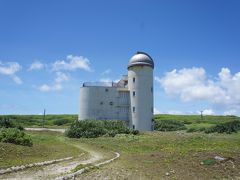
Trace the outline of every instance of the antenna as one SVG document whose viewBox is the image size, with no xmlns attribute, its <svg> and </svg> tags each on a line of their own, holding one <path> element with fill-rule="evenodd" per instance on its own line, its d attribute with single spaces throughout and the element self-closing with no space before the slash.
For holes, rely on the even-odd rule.
<svg viewBox="0 0 240 180">
<path fill-rule="evenodd" d="M 45 120 L 45 116 L 46 110 L 44 109 L 43 117 L 42 126 L 44 129 Z"/>
</svg>

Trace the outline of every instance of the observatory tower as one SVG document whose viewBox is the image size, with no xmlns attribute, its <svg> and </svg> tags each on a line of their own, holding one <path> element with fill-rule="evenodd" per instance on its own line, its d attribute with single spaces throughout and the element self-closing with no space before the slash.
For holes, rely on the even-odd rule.
<svg viewBox="0 0 240 180">
<path fill-rule="evenodd" d="M 131 114 L 130 121 L 129 125 L 133 127 L 133 129 L 148 131 L 152 130 L 153 108 L 153 75 L 154 63 L 152 59 L 147 53 L 141 52 L 137 52 L 130 60 L 128 66 L 128 87 L 130 95 L 130 110 Z"/>
</svg>

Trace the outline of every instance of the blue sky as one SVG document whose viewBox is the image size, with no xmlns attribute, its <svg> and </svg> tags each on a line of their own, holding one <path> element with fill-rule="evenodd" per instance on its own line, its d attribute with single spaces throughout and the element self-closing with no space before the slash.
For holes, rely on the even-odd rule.
<svg viewBox="0 0 240 180">
<path fill-rule="evenodd" d="M 0 0 L 0 114 L 40 114 L 45 107 L 48 113 L 78 113 L 79 107 L 79 89 L 83 81 L 118 80 L 122 74 L 126 74 L 128 61 L 136 51 L 144 51 L 150 54 L 156 63 L 154 72 L 155 110 L 161 113 L 195 114 L 202 109 L 207 114 L 240 114 L 240 22 L 240 0 L 204 0 L 200 1 L 194 0 L 170 1 L 150 0 L 113 1 L 107 0 L 100 1 L 60 0 L 23 1 L 11 0 Z"/>
</svg>

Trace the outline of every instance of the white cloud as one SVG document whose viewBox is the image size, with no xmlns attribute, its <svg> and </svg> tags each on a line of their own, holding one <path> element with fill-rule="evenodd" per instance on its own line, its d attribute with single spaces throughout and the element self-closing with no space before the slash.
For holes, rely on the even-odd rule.
<svg viewBox="0 0 240 180">
<path fill-rule="evenodd" d="M 39 89 L 40 91 L 45 92 L 52 90 L 51 89 L 51 87 L 49 85 L 45 84 L 44 84 L 40 86 Z"/>
<path fill-rule="evenodd" d="M 19 63 L 15 62 L 10 62 L 3 64 L 5 63 L 0 62 L 0 74 L 6 75 L 11 77 L 15 83 L 20 84 L 22 84 L 22 80 L 16 75 L 15 74 L 19 71 L 20 71 L 22 67 L 21 66 Z"/>
<path fill-rule="evenodd" d="M 53 84 L 51 85 L 44 84 L 37 88 L 41 91 L 44 92 L 54 91 L 58 91 L 63 89 L 62 83 L 69 80 L 69 76 L 64 73 L 60 72 L 56 72 L 56 76 Z"/>
<path fill-rule="evenodd" d="M 0 74 L 7 75 L 13 75 L 21 69 L 21 66 L 16 62 L 9 62 L 5 64 L 4 64 L 0 62 Z"/>
<path fill-rule="evenodd" d="M 45 65 L 39 61 L 34 61 L 36 62 L 33 62 L 30 66 L 28 70 L 30 71 L 35 70 L 39 70 L 43 69 Z"/>
<path fill-rule="evenodd" d="M 75 70 L 80 69 L 88 71 L 92 71 L 92 69 L 90 67 L 90 61 L 82 56 L 78 56 L 68 55 L 66 59 L 67 60 L 59 60 L 55 61 L 52 65 L 52 69 L 53 71 L 66 70 L 72 71 Z"/>
<path fill-rule="evenodd" d="M 154 114 L 160 114 L 161 113 L 158 109 L 154 107 Z"/>
<path fill-rule="evenodd" d="M 202 112 L 203 115 L 215 115 L 215 112 L 211 109 L 204 109 Z M 197 114 L 201 114 L 201 111 L 198 111 Z"/>
<path fill-rule="evenodd" d="M 12 77 L 15 83 L 20 84 L 22 84 L 22 80 L 17 76 L 16 75 L 12 76 Z"/>
<path fill-rule="evenodd" d="M 240 113 L 240 72 L 232 75 L 228 68 L 222 68 L 220 72 L 217 77 L 212 80 L 208 78 L 204 69 L 202 68 L 198 68 L 192 67 L 194 68 L 186 69 L 186 68 L 179 70 L 175 70 L 166 73 L 164 77 L 160 78 L 155 76 L 155 80 L 160 83 L 167 95 L 175 97 L 179 97 L 183 102 L 191 101 L 202 100 L 210 102 L 214 105 L 221 106 L 224 110 L 234 109 Z"/>
<path fill-rule="evenodd" d="M 57 77 L 56 76 L 55 81 L 56 83 L 60 83 L 66 81 L 70 80 L 69 79 L 69 76 L 64 73 L 60 72 L 58 72 L 56 73 Z"/>
<path fill-rule="evenodd" d="M 104 75 L 108 75 L 113 71 L 111 69 L 108 69 L 104 71 L 101 75 L 106 76 Z"/>
</svg>

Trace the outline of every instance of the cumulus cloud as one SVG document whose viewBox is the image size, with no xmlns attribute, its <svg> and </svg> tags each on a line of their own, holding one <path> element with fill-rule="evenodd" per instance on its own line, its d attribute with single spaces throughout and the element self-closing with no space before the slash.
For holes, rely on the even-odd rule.
<svg viewBox="0 0 240 180">
<path fill-rule="evenodd" d="M 10 62 L 3 64 L 5 63 L 0 62 L 0 74 L 10 76 L 13 80 L 14 82 L 18 84 L 22 84 L 22 80 L 16 75 L 17 72 L 21 70 L 21 68 L 22 68 L 20 64 L 16 62 Z"/>
<path fill-rule="evenodd" d="M 188 69 L 186 68 L 178 70 L 174 69 L 174 70 L 165 74 L 163 78 L 155 77 L 155 80 L 160 83 L 167 95 L 174 97 L 180 97 L 181 100 L 185 102 L 190 101 L 202 100 L 207 101 L 215 105 L 220 106 L 227 110 L 230 109 L 236 109 L 239 113 L 240 109 L 240 72 L 233 74 L 231 72 L 228 68 L 222 68 L 217 77 L 216 76 L 213 80 L 208 78 L 206 72 L 203 68 L 197 68 L 193 67 Z"/>
<path fill-rule="evenodd" d="M 39 70 L 43 69 L 45 65 L 39 61 L 34 61 L 36 62 L 33 62 L 30 66 L 28 70 L 30 71 L 35 70 Z"/>
<path fill-rule="evenodd" d="M 80 69 L 87 71 L 92 71 L 92 70 L 90 66 L 90 61 L 86 58 L 82 56 L 78 56 L 68 55 L 66 59 L 67 60 L 59 60 L 55 61 L 52 65 L 52 70 L 55 71 L 66 70 L 71 71 L 75 70 Z"/>
<path fill-rule="evenodd" d="M 48 84 L 44 84 L 38 87 L 39 90 L 43 92 L 56 91 L 62 90 L 63 88 L 62 83 L 69 80 L 69 76 L 64 73 L 60 72 L 56 72 L 56 76 L 53 84 L 49 85 Z"/>
</svg>

